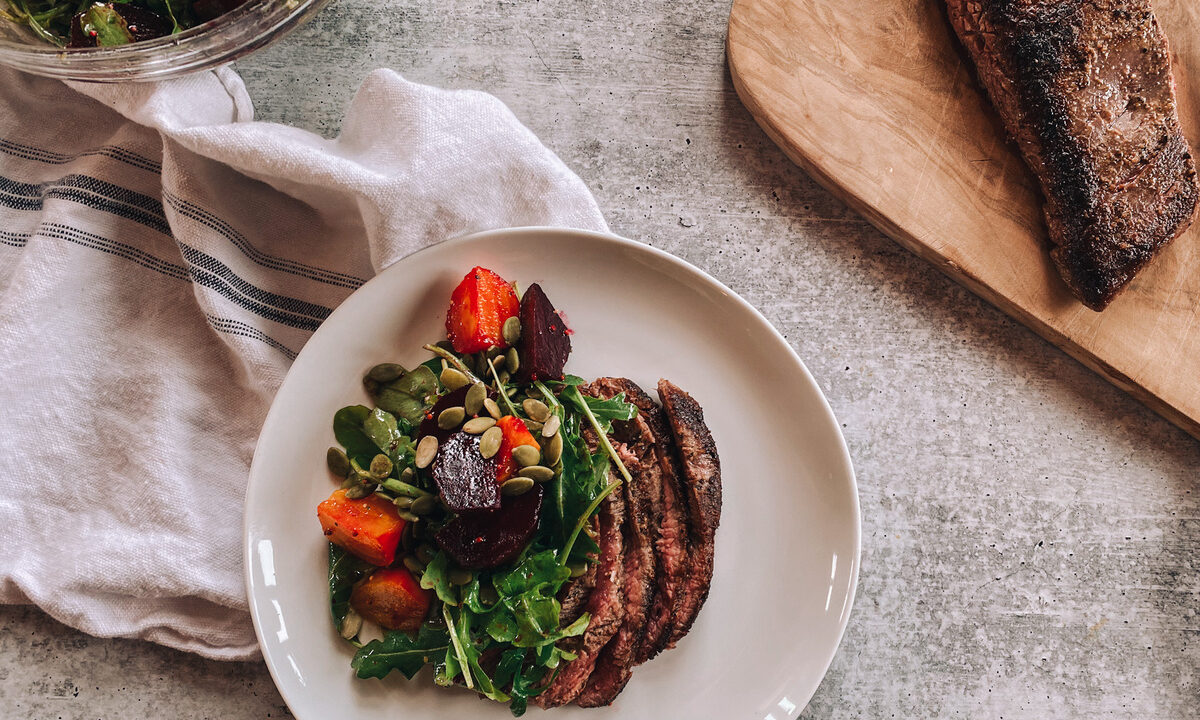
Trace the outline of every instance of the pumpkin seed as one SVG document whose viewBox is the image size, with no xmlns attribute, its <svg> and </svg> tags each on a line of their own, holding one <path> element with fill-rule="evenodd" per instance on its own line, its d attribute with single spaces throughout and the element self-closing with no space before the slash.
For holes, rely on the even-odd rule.
<svg viewBox="0 0 1200 720">
<path fill-rule="evenodd" d="M 411 484 L 415 481 L 416 474 L 414 469 L 410 467 L 406 467 L 400 474 L 399 478 L 401 482 Z"/>
<path fill-rule="evenodd" d="M 516 373 L 518 370 L 520 365 L 519 360 L 519 356 L 516 348 L 510 348 L 505 355 L 506 361 L 505 365 L 509 373 Z"/>
<path fill-rule="evenodd" d="M 500 369 L 497 377 L 502 385 L 509 383 L 511 375 L 507 369 Z M 516 392 L 517 388 L 511 388 L 505 393 L 511 395 Z"/>
<path fill-rule="evenodd" d="M 361 481 L 359 479 L 356 475 L 352 474 L 346 478 L 343 482 L 340 487 L 341 489 L 346 490 L 356 486 L 361 485 Z"/>
<path fill-rule="evenodd" d="M 397 512 L 398 516 L 410 523 L 418 523 L 421 518 L 409 510 L 404 510 L 398 509 Z"/>
<path fill-rule="evenodd" d="M 341 625 L 340 633 L 343 638 L 349 640 L 357 636 L 362 626 L 363 618 L 352 608 L 348 608 Z"/>
<path fill-rule="evenodd" d="M 423 543 L 416 548 L 415 553 L 416 557 L 423 563 L 427 563 L 432 561 L 434 557 L 434 552 L 431 546 Z"/>
<path fill-rule="evenodd" d="M 494 425 L 484 431 L 480 439 L 480 453 L 483 458 L 488 459 L 496 455 L 503 441 L 503 434 L 502 429 Z"/>
<path fill-rule="evenodd" d="M 501 485 L 501 494 L 508 496 L 517 496 L 522 495 L 532 489 L 535 483 L 531 478 L 517 476 L 510 479 Z"/>
<path fill-rule="evenodd" d="M 405 496 L 400 496 L 393 499 L 393 504 L 399 509 L 409 509 L 413 503 L 413 498 Z"/>
<path fill-rule="evenodd" d="M 540 432 L 543 427 L 543 423 L 536 421 L 528 419 L 523 422 L 530 431 L 535 433 Z"/>
<path fill-rule="evenodd" d="M 551 415 L 549 419 L 546 420 L 544 425 L 541 430 L 542 437 L 550 438 L 558 432 L 562 421 L 558 415 Z"/>
<path fill-rule="evenodd" d="M 403 559 L 404 566 L 414 573 L 423 573 L 426 564 L 421 562 L 420 560 L 415 557 L 407 554 Z"/>
<path fill-rule="evenodd" d="M 384 384 L 392 381 L 398 378 L 406 372 L 405 368 L 399 364 L 391 363 L 382 363 L 371 368 L 366 376 L 379 383 Z"/>
<path fill-rule="evenodd" d="M 537 465 L 542 457 L 537 447 L 529 445 L 520 445 L 513 448 L 512 453 L 512 458 L 522 467 Z"/>
<path fill-rule="evenodd" d="M 465 433 L 473 435 L 477 435 L 481 434 L 496 424 L 496 420 L 488 416 L 482 416 L 473 418 L 465 423 L 462 428 Z"/>
<path fill-rule="evenodd" d="M 522 407 L 528 416 L 533 420 L 541 423 L 545 423 L 551 414 L 547 405 L 539 400 L 530 398 L 522 402 Z"/>
<path fill-rule="evenodd" d="M 440 373 L 440 380 L 444 387 L 449 391 L 457 390 L 467 385 L 470 381 L 467 375 L 455 368 L 448 367 Z"/>
<path fill-rule="evenodd" d="M 345 494 L 347 498 L 353 500 L 362 499 L 370 495 L 374 492 L 376 486 L 374 484 L 366 485 L 360 484 L 346 490 Z"/>
<path fill-rule="evenodd" d="M 464 401 L 464 406 L 466 414 L 472 416 L 478 415 L 483 406 L 483 402 L 487 397 L 487 387 L 481 382 L 476 382 L 467 392 Z"/>
<path fill-rule="evenodd" d="M 563 448 L 563 440 L 561 432 L 557 432 L 543 448 L 543 457 L 545 462 L 548 466 L 552 466 L 558 463 L 562 456 Z"/>
<path fill-rule="evenodd" d="M 515 345 L 520 338 L 521 332 L 521 323 L 518 316 L 512 316 L 503 323 L 502 330 L 502 337 L 505 343 L 509 345 Z"/>
<path fill-rule="evenodd" d="M 459 426 L 465 418 L 466 412 L 462 406 L 454 406 L 446 409 L 440 412 L 437 419 L 438 427 L 444 430 L 450 430 Z"/>
<path fill-rule="evenodd" d="M 331 472 L 337 477 L 344 478 L 349 474 L 351 469 L 348 456 L 340 448 L 334 447 L 330 447 L 327 452 L 327 464 Z"/>
<path fill-rule="evenodd" d="M 427 495 L 414 499 L 410 507 L 410 511 L 416 515 L 426 515 L 432 512 L 437 506 L 437 498 L 432 495 Z"/>
<path fill-rule="evenodd" d="M 380 480 L 387 478 L 393 471 L 393 464 L 388 456 L 383 454 L 377 454 L 372 460 L 369 467 L 369 474 L 374 478 Z"/>
<path fill-rule="evenodd" d="M 548 467 L 540 465 L 531 465 L 520 470 L 518 476 L 529 478 L 540 483 L 547 482 L 554 477 L 554 471 Z"/>
<path fill-rule="evenodd" d="M 483 405 L 484 408 L 488 414 L 495 419 L 498 420 L 502 417 L 502 414 L 498 403 L 490 398 L 485 398 Z"/>
<path fill-rule="evenodd" d="M 577 578 L 583 576 L 587 571 L 587 562 L 575 562 L 567 563 L 567 568 L 569 569 L 571 578 Z"/>
<path fill-rule="evenodd" d="M 415 454 L 415 465 L 419 468 L 427 468 L 432 462 L 437 453 L 438 447 L 438 441 L 436 437 L 432 435 L 428 435 L 421 439 L 417 446 Z"/>
<path fill-rule="evenodd" d="M 451 584 L 457 586 L 465 585 L 471 582 L 473 575 L 470 571 L 458 568 L 454 569 L 450 570 L 447 576 Z"/>
</svg>

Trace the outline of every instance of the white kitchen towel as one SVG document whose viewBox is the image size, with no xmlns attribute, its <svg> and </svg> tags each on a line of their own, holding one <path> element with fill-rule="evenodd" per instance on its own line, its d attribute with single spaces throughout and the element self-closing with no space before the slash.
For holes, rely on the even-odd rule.
<svg viewBox="0 0 1200 720">
<path fill-rule="evenodd" d="M 508 226 L 552 225 L 604 230 L 606 226 L 588 189 L 492 95 L 414 85 L 388 70 L 372 73 L 355 96 L 336 140 L 277 124 L 253 122 L 251 104 L 240 78 L 227 69 L 170 82 L 118 86 L 70 85 L 0 69 L 0 443 L 0 602 L 35 603 L 60 621 L 97 636 L 137 637 L 220 659 L 244 659 L 257 654 L 242 581 L 241 540 L 243 494 L 255 441 L 270 401 L 295 355 L 332 308 L 375 272 L 419 248 L 472 231 Z"/>
</svg>

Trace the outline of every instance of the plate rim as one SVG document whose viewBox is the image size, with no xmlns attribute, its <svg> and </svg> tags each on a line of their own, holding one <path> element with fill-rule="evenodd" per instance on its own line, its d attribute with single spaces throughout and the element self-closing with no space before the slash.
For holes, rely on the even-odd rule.
<svg viewBox="0 0 1200 720">
<path fill-rule="evenodd" d="M 603 243 L 648 254 L 706 283 L 758 319 L 788 350 L 792 359 L 800 369 L 802 378 L 816 393 L 825 419 L 834 430 L 838 440 L 837 449 L 844 464 L 851 498 L 853 560 L 845 611 L 839 619 L 836 639 L 823 659 L 821 676 L 803 701 L 788 717 L 797 718 L 811 700 L 824 680 L 844 638 L 855 603 L 861 563 L 862 539 L 862 520 L 857 477 L 844 435 L 826 396 L 800 356 L 778 329 L 754 306 L 706 271 L 679 257 L 648 244 L 608 232 L 551 226 L 518 226 L 484 230 L 457 236 L 426 246 L 395 260 L 353 291 L 351 295 L 388 274 L 399 272 L 398 268 L 417 257 L 443 248 L 509 236 L 534 236 L 538 239 L 563 236 Z M 249 512 L 252 481 L 262 461 L 259 452 L 265 430 L 279 412 L 275 399 L 286 385 L 298 360 L 317 337 L 342 310 L 349 294 L 311 335 L 293 361 L 275 393 L 256 439 L 243 500 L 242 533 L 243 582 L 258 648 L 277 691 L 291 712 L 296 714 L 276 668 L 276 659 L 266 649 L 263 626 L 253 594 L 251 518 Z"/>
</svg>

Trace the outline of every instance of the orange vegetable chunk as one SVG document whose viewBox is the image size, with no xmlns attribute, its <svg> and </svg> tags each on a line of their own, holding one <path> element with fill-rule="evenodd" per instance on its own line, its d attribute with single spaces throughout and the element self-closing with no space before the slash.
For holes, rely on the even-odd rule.
<svg viewBox="0 0 1200 720">
<path fill-rule="evenodd" d="M 501 428 L 503 439 L 496 456 L 497 460 L 497 482 L 502 483 L 516 474 L 519 469 L 512 455 L 513 449 L 521 445 L 528 445 L 539 447 L 538 443 L 521 419 L 510 415 L 502 417 L 496 424 Z"/>
<path fill-rule="evenodd" d="M 361 616 L 388 629 L 416 632 L 428 614 L 432 599 L 432 592 L 421 588 L 418 580 L 404 567 L 398 567 L 378 570 L 353 589 L 349 603 Z"/>
<path fill-rule="evenodd" d="M 494 347 L 506 347 L 502 334 L 503 324 L 508 318 L 519 315 L 520 303 L 513 288 L 500 276 L 491 270 L 478 266 L 470 271 L 453 291 L 446 319 L 447 336 L 455 350 L 460 353 L 474 353 Z"/>
<path fill-rule="evenodd" d="M 395 560 L 395 553 L 405 526 L 405 521 L 399 515 L 394 505 L 383 497 L 374 495 L 358 500 L 348 499 L 344 490 L 340 489 L 318 505 L 317 512 L 324 533 L 330 541 L 369 563 L 380 566 L 390 565 Z"/>
</svg>

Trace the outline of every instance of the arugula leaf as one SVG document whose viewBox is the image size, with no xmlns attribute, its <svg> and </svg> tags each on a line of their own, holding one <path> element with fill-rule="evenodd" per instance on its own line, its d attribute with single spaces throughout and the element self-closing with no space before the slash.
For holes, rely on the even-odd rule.
<svg viewBox="0 0 1200 720">
<path fill-rule="evenodd" d="M 612 398 L 608 399 L 601 399 L 583 395 L 579 391 L 577 386 L 567 386 L 560 395 L 566 401 L 582 412 L 585 408 L 591 411 L 605 433 L 611 432 L 613 420 L 630 420 L 638 414 L 636 406 L 625 401 L 624 393 L 620 393 Z"/>
<path fill-rule="evenodd" d="M 494 610 L 486 628 L 489 635 L 498 642 L 508 642 L 517 647 L 536 647 L 551 643 L 562 637 L 559 630 L 559 615 L 561 607 L 556 595 L 570 575 L 570 571 L 559 563 L 555 551 L 547 550 L 530 556 L 508 573 L 493 576 L 493 584 L 499 596 L 502 607 Z"/>
<path fill-rule="evenodd" d="M 424 365 L 420 365 L 395 380 L 381 386 L 377 392 L 376 401 L 377 406 L 399 418 L 403 418 L 413 427 L 420 423 L 427 408 L 432 405 L 439 386 L 439 382 L 433 371 Z"/>
<path fill-rule="evenodd" d="M 410 465 L 415 453 L 411 439 L 404 433 L 409 427 L 407 422 L 402 419 L 398 422 L 396 417 L 385 411 L 377 408 L 372 410 L 363 423 L 363 431 L 381 451 L 387 454 L 397 469 Z M 402 429 L 401 424 L 407 427 Z"/>
<path fill-rule="evenodd" d="M 353 658 L 351 665 L 359 678 L 384 678 L 391 670 L 398 670 L 409 680 L 425 665 L 434 662 L 436 657 L 445 651 L 450 644 L 449 633 L 445 627 L 425 622 L 415 637 L 399 631 L 389 631 L 383 639 L 370 642 L 361 648 Z"/>
<path fill-rule="evenodd" d="M 85 36 L 94 36 L 97 45 L 102 47 L 122 45 L 132 43 L 133 37 L 123 17 L 110 5 L 97 2 L 93 4 L 84 11 L 80 20 L 82 31 Z"/>
<path fill-rule="evenodd" d="M 150 10 L 169 19 L 172 25 L 172 34 L 181 32 L 184 27 L 190 27 L 194 21 L 189 0 L 146 0 L 146 7 Z"/>
<path fill-rule="evenodd" d="M 328 581 L 330 596 L 330 606 L 335 628 L 340 632 L 349 608 L 349 600 L 354 584 L 374 570 L 373 566 L 330 542 L 328 557 Z"/>
<path fill-rule="evenodd" d="M 434 590 L 440 600 L 448 605 L 457 605 L 459 601 L 453 586 L 448 578 L 450 562 L 449 557 L 443 552 L 439 551 L 427 566 L 421 576 L 421 588 Z"/>
<path fill-rule="evenodd" d="M 346 450 L 347 455 L 358 462 L 363 467 L 368 467 L 372 458 L 381 451 L 363 429 L 364 422 L 372 411 L 363 405 L 356 405 L 342 408 L 335 413 L 333 420 L 333 428 L 336 439 Z"/>
</svg>

